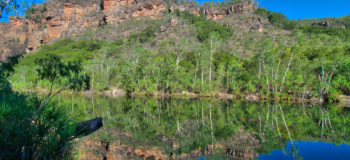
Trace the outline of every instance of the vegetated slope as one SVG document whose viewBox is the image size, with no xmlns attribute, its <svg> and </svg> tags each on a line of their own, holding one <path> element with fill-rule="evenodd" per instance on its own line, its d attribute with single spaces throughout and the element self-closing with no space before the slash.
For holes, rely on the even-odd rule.
<svg viewBox="0 0 350 160">
<path fill-rule="evenodd" d="M 216 5 L 209 6 L 202 10 L 198 5 L 193 2 L 179 2 L 176 0 L 145 0 L 141 1 L 133 0 L 93 0 L 89 1 L 81 0 L 68 0 L 64 1 L 58 0 L 51 0 L 40 5 L 36 5 L 30 8 L 27 12 L 25 18 L 15 16 L 9 17 L 10 23 L 0 25 L 0 60 L 10 56 L 36 51 L 38 47 L 44 44 L 49 44 L 63 38 L 70 37 L 86 32 L 89 29 L 96 29 L 107 24 L 116 26 L 125 21 L 136 19 L 147 18 L 157 19 L 161 18 L 170 12 L 174 12 L 175 10 L 186 11 L 196 15 L 202 14 L 209 19 L 218 20 L 228 15 L 237 14 L 252 14 L 257 7 L 250 1 L 246 0 L 237 2 L 235 1 L 229 2 L 225 7 L 218 10 Z"/>
<path fill-rule="evenodd" d="M 45 88 L 47 82 L 36 80 L 34 63 L 35 59 L 43 54 L 57 54 L 68 60 L 82 60 L 85 66 L 85 76 L 90 76 L 93 91 L 102 91 L 114 89 L 122 89 L 129 94 L 145 94 L 150 95 L 186 93 L 191 92 L 209 96 L 222 95 L 221 93 L 231 94 L 237 97 L 254 98 L 320 98 L 328 100 L 336 100 L 340 94 L 350 94 L 349 72 L 350 58 L 349 30 L 348 25 L 349 21 L 348 17 L 314 20 L 290 21 L 282 14 L 254 8 L 250 11 L 240 2 L 231 2 L 232 6 L 239 8 L 226 7 L 225 3 L 207 4 L 198 9 L 186 9 L 190 2 L 177 3 L 176 7 L 166 9 L 163 15 L 159 17 L 147 17 L 131 18 L 117 24 L 106 24 L 73 37 L 59 41 L 51 45 L 45 45 L 36 52 L 25 56 L 17 68 L 18 72 L 13 77 L 12 84 L 18 88 L 31 89 Z"/>
</svg>

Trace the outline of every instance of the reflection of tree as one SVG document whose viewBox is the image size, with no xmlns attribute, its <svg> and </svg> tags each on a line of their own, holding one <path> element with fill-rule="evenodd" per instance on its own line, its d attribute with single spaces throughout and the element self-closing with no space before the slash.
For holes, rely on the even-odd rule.
<svg viewBox="0 0 350 160">
<path fill-rule="evenodd" d="M 325 108 L 320 107 L 320 116 L 319 125 L 322 125 L 321 138 L 323 138 L 324 129 L 326 126 L 326 129 L 330 129 L 332 131 L 334 139 L 336 139 L 336 135 L 331 123 L 330 117 L 329 116 L 329 112 L 324 109 Z"/>
<path fill-rule="evenodd" d="M 301 140 L 320 140 L 339 144 L 343 142 L 347 144 L 350 143 L 347 132 L 350 128 L 350 119 L 349 112 L 341 107 L 331 106 L 295 105 L 278 104 L 256 103 L 248 103 L 225 101 L 190 99 L 182 99 L 120 98 L 96 97 L 92 98 L 74 97 L 73 100 L 75 104 L 74 115 L 81 115 L 77 118 L 83 120 L 93 118 L 93 116 L 103 116 L 105 128 L 100 136 L 111 141 L 123 138 L 116 136 L 114 137 L 107 133 L 118 128 L 117 132 L 128 132 L 133 136 L 124 143 L 136 146 L 159 146 L 165 150 L 168 154 L 175 153 L 178 155 L 182 153 L 189 153 L 194 150 L 201 148 L 203 153 L 210 146 L 218 152 L 226 147 L 235 148 L 241 148 L 241 150 L 249 150 L 255 153 L 268 153 L 273 150 L 283 148 L 287 142 L 291 142 L 291 152 L 295 158 L 299 157 L 297 148 L 295 148 L 294 142 Z M 63 98 L 67 104 L 70 108 L 72 102 L 68 102 L 70 98 Z M 252 138 L 246 138 L 247 142 L 239 139 L 248 135 Z M 240 134 L 237 134 L 238 130 L 242 130 Z M 257 140 L 257 143 L 248 142 Z"/>
</svg>

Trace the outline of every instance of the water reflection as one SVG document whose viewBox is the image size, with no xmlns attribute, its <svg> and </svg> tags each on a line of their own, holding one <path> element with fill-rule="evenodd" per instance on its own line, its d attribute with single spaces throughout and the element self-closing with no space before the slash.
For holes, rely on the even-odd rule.
<svg viewBox="0 0 350 160">
<path fill-rule="evenodd" d="M 168 158 L 182 159 L 204 158 L 208 159 L 225 158 L 258 159 L 290 158 L 295 159 L 304 158 L 304 152 L 299 152 L 301 147 L 314 147 L 310 145 L 301 145 L 303 141 L 313 141 L 328 142 L 334 144 L 349 144 L 350 118 L 348 109 L 336 105 L 284 104 L 256 103 L 203 99 L 166 99 L 144 98 L 115 98 L 100 96 L 87 97 L 79 96 L 69 96 L 61 95 L 57 100 L 72 116 L 81 121 L 91 119 L 101 115 L 104 119 L 104 128 L 94 135 L 103 142 L 123 144 L 135 148 L 151 149 L 158 148 L 162 154 Z M 289 149 L 283 151 L 291 154 L 281 154 L 286 144 Z M 335 153 L 324 151 L 329 156 Z M 311 153 L 310 149 L 305 152 Z M 315 143 L 318 147 L 322 145 Z"/>
<path fill-rule="evenodd" d="M 280 149 L 272 151 L 268 154 L 265 154 L 259 155 L 258 159 L 261 160 L 282 160 L 280 159 L 287 160 L 299 159 L 308 160 L 315 160 L 313 159 L 322 160 L 334 160 L 332 159 L 341 160 L 347 160 L 349 159 L 350 147 L 349 145 L 342 144 L 340 145 L 336 145 L 332 143 L 319 142 L 305 141 L 299 141 L 295 142 L 295 148 L 297 148 L 296 154 L 293 154 L 292 143 L 288 142 L 284 150 L 280 150 Z"/>
</svg>

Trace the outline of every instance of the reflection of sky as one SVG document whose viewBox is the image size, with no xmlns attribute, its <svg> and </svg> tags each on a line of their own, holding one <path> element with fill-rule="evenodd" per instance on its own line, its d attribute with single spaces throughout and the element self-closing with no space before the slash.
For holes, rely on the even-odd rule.
<svg viewBox="0 0 350 160">
<path fill-rule="evenodd" d="M 339 145 L 337 146 L 331 143 L 315 142 L 296 141 L 294 144 L 295 147 L 297 152 L 295 156 L 298 160 L 298 157 L 304 160 L 350 160 L 350 145 L 344 145 L 346 144 Z M 275 150 L 271 152 L 270 153 L 270 154 L 259 155 L 258 159 L 261 160 L 293 160 L 293 154 L 291 151 L 291 143 L 289 142 L 286 147 L 284 151 L 280 150 Z"/>
</svg>

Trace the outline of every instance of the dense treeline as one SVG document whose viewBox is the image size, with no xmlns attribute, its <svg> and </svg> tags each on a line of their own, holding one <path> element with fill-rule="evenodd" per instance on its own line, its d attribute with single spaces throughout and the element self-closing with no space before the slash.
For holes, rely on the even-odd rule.
<svg viewBox="0 0 350 160">
<path fill-rule="evenodd" d="M 90 40 L 83 36 L 75 40 L 65 39 L 51 45 L 43 46 L 38 52 L 27 55 L 22 59 L 16 73 L 12 78 L 13 85 L 20 89 L 44 89 L 48 87 L 48 81 L 41 81 L 37 79 L 34 60 L 45 54 L 55 54 L 66 60 L 81 60 L 84 66 L 84 75 L 91 77 L 91 89 L 95 91 L 101 91 L 118 88 L 125 90 L 130 94 L 166 94 L 179 93 L 186 91 L 204 95 L 213 95 L 222 92 L 241 97 L 252 94 L 267 98 L 288 98 L 292 97 L 309 98 L 313 97 L 334 100 L 340 95 L 349 93 L 350 87 L 348 78 L 350 58 L 350 44 L 343 35 L 343 29 L 337 28 L 327 28 L 316 31 L 320 26 L 312 26 L 311 31 L 301 27 L 289 31 L 291 35 L 277 37 L 256 41 L 252 40 L 248 43 L 255 43 L 255 53 L 248 55 L 237 53 L 234 47 L 237 41 L 234 28 L 223 26 L 214 21 L 208 20 L 202 16 L 196 16 L 186 12 L 175 11 L 170 15 L 177 17 L 178 23 L 174 30 L 173 35 L 161 40 L 157 39 L 158 32 L 157 23 L 152 27 L 145 27 L 141 30 L 130 35 L 126 38 L 119 38 L 114 41 Z M 282 15 L 259 9 L 257 14 L 267 16 L 271 23 L 278 27 L 281 26 L 287 29 L 295 26 Z"/>
</svg>

